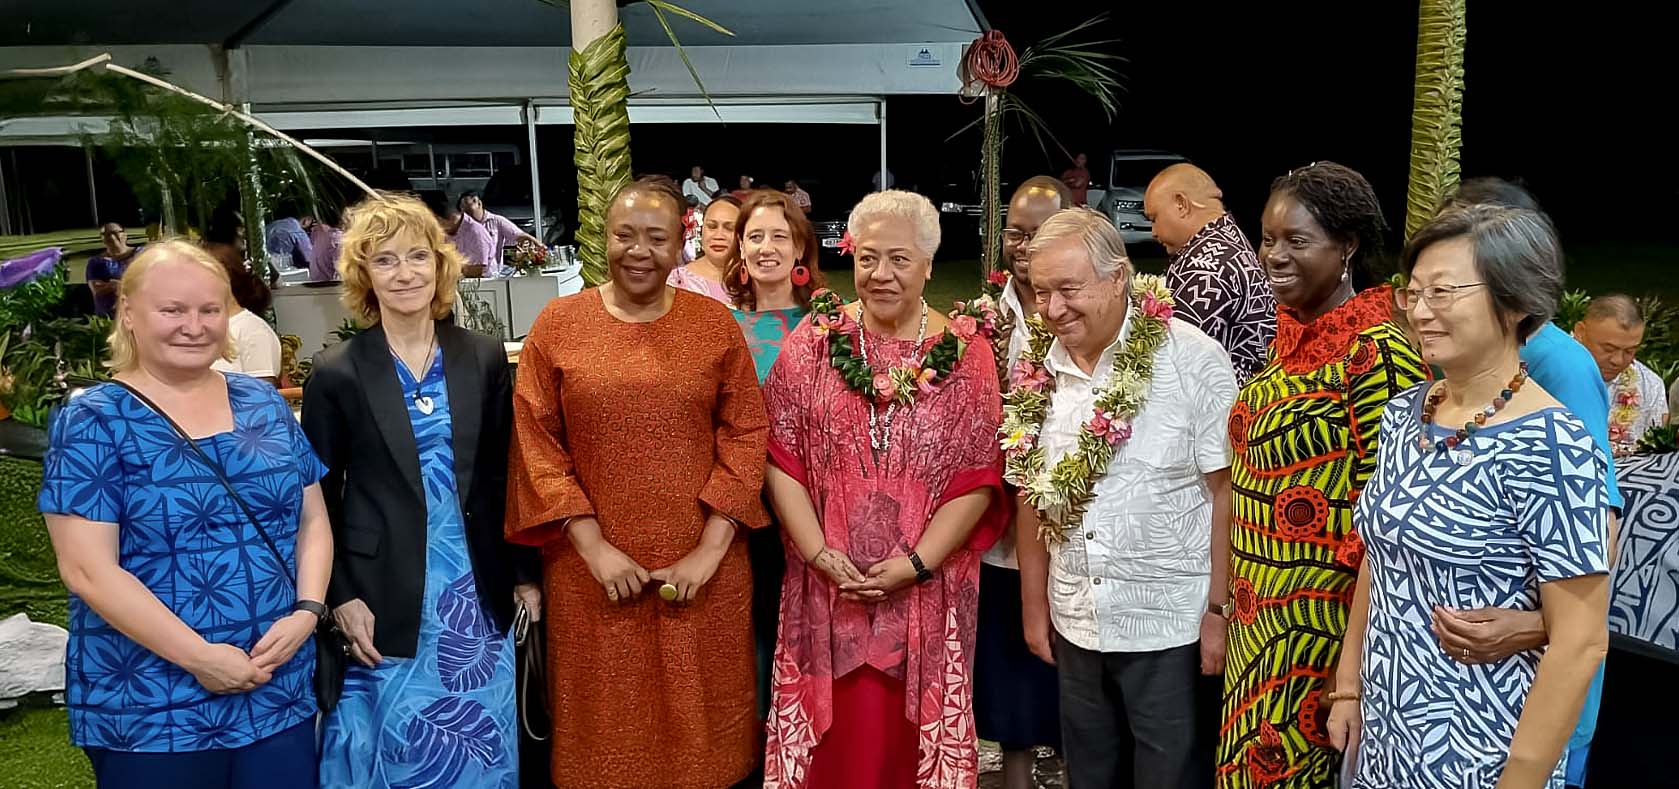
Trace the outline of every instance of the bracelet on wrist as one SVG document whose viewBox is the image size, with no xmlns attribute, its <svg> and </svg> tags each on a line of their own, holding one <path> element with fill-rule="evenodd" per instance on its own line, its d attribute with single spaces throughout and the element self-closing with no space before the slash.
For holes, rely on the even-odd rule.
<svg viewBox="0 0 1679 789">
<path fill-rule="evenodd" d="M 1359 701 L 1361 697 L 1360 691 L 1332 691 L 1324 694 L 1324 699 L 1329 702 L 1348 701 Z"/>
<path fill-rule="evenodd" d="M 294 605 L 293 612 L 307 612 L 315 615 L 318 621 L 326 618 L 328 614 L 328 610 L 324 604 L 318 601 L 306 600 L 298 600 Z"/>
</svg>

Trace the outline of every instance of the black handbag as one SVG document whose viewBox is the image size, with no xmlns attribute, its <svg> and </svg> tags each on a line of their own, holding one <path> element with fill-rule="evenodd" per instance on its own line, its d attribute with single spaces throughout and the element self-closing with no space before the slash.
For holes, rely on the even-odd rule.
<svg viewBox="0 0 1679 789">
<path fill-rule="evenodd" d="M 552 726 L 548 704 L 545 665 L 546 657 L 544 627 L 531 621 L 530 614 L 521 600 L 517 608 L 512 626 L 516 653 L 518 731 L 521 786 L 525 789 L 551 789 L 550 768 L 551 750 L 546 743 L 551 738 Z"/>
<path fill-rule="evenodd" d="M 324 714 L 335 708 L 341 695 L 347 662 L 347 642 L 329 610 L 328 614 L 319 619 L 315 635 L 316 645 L 316 668 L 314 678 L 314 688 L 318 706 Z M 273 555 L 281 569 L 280 576 L 286 578 L 297 595 L 295 578 L 285 572 L 286 564 L 282 555 L 264 527 L 234 487 L 219 464 L 211 458 L 171 416 L 136 388 L 122 381 L 114 381 L 147 407 L 166 421 L 185 445 L 194 451 L 205 466 L 214 472 L 221 484 L 246 517 Z"/>
</svg>

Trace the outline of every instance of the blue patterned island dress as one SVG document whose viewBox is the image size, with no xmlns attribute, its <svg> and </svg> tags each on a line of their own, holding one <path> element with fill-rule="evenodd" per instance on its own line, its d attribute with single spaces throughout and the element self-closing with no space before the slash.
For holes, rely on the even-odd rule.
<svg viewBox="0 0 1679 789">
<path fill-rule="evenodd" d="M 403 787 L 516 788 L 518 784 L 514 651 L 511 634 L 498 634 L 493 620 L 481 604 L 472 571 L 456 483 L 451 417 L 441 348 L 419 384 L 400 360 L 395 363 L 418 448 L 426 505 L 427 571 L 417 652 L 414 658 L 386 658 L 371 670 L 351 658 L 340 703 L 329 716 L 323 735 L 320 781 L 321 787 Z M 434 410 L 426 415 L 416 403 L 417 396 L 430 396 Z"/>
<path fill-rule="evenodd" d="M 1607 572 L 1605 457 L 1581 422 L 1559 407 L 1546 408 L 1482 429 L 1465 442 L 1470 454 L 1423 452 L 1417 444 L 1426 383 L 1392 398 L 1382 418 L 1378 470 L 1358 503 L 1356 523 L 1366 545 L 1372 590 L 1362 664 L 1362 737 L 1357 754 L 1355 788 L 1494 789 L 1506 765 L 1512 740 L 1543 651 L 1520 652 L 1500 662 L 1465 666 L 1446 655 L 1430 628 L 1432 607 L 1539 609 L 1541 583 Z M 1560 763 L 1546 787 L 1563 789 Z M 1441 442 L 1451 431 L 1431 424 L 1434 439 Z"/>
</svg>

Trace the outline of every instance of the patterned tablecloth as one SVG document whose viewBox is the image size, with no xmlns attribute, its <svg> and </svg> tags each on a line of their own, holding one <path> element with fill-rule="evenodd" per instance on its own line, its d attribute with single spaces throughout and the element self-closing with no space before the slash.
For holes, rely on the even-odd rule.
<svg viewBox="0 0 1679 789">
<path fill-rule="evenodd" d="M 1625 503 L 1618 544 L 1618 559 L 1614 573 L 1609 615 L 1611 633 L 1633 637 L 1679 654 L 1679 452 L 1632 458 L 1617 462 L 1617 478 Z"/>
</svg>

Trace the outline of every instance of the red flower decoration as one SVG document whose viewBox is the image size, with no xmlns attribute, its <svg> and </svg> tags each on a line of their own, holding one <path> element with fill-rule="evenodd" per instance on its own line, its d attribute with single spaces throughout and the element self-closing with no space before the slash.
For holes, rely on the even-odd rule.
<svg viewBox="0 0 1679 789">
<path fill-rule="evenodd" d="M 1348 567 L 1356 569 L 1360 566 L 1365 554 L 1365 547 L 1359 534 L 1355 531 L 1349 531 L 1337 548 L 1335 556 L 1338 562 Z"/>
<path fill-rule="evenodd" d="M 1368 373 L 1374 368 L 1377 357 L 1373 342 L 1361 338 L 1355 344 L 1347 358 L 1345 368 L 1349 375 L 1363 375 Z"/>
<path fill-rule="evenodd" d="M 843 235 L 839 243 L 838 248 L 841 253 L 845 255 L 851 255 L 855 253 L 856 247 L 854 238 L 848 230 Z"/>
<path fill-rule="evenodd" d="M 1249 437 L 1248 433 L 1252 415 L 1252 408 L 1244 401 L 1238 401 L 1232 409 L 1228 422 L 1228 434 L 1233 452 L 1236 456 L 1244 455 L 1248 447 Z"/>
<path fill-rule="evenodd" d="M 1246 578 L 1239 578 L 1232 586 L 1232 597 L 1235 619 L 1246 626 L 1254 623 L 1257 611 L 1257 594 L 1251 581 Z"/>
<path fill-rule="evenodd" d="M 1323 493 L 1315 488 L 1307 486 L 1294 486 L 1281 491 L 1272 502 L 1273 516 L 1278 530 L 1286 539 L 1303 540 L 1323 536 L 1329 513 L 1329 503 Z"/>
<path fill-rule="evenodd" d="M 990 284 L 994 286 L 1001 287 L 1008 283 L 1008 274 L 1000 270 L 994 270 L 987 275 L 987 279 Z"/>
</svg>

